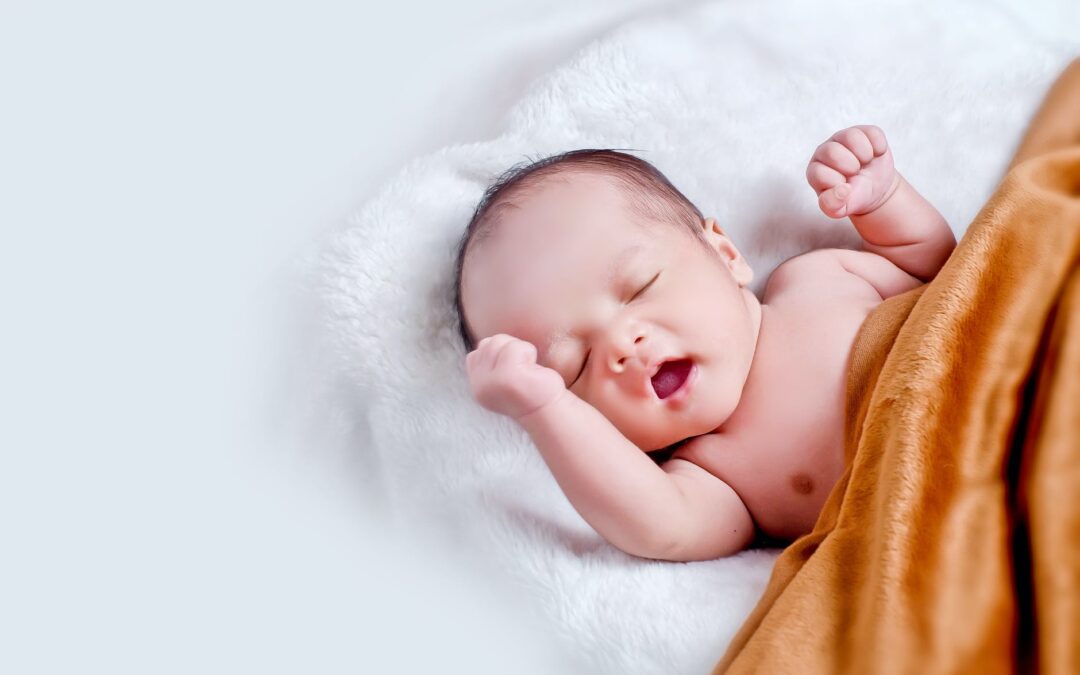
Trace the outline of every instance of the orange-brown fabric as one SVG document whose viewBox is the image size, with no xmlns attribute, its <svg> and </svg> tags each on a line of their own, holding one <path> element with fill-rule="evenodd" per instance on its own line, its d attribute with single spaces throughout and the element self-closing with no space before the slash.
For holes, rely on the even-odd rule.
<svg viewBox="0 0 1080 675">
<path fill-rule="evenodd" d="M 929 284 L 881 303 L 861 327 L 849 362 L 846 442 L 847 470 L 830 495 L 813 532 L 793 543 L 778 559 L 766 592 L 713 673 L 998 673 L 1015 672 L 1080 673 L 1080 113 L 1080 59 L 1059 78 L 1030 127 L 1004 180 L 967 230 L 947 264 Z"/>
</svg>

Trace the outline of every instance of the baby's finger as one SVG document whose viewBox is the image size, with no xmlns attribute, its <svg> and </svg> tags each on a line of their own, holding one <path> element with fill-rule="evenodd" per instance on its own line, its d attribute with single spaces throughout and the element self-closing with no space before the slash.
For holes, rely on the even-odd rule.
<svg viewBox="0 0 1080 675">
<path fill-rule="evenodd" d="M 885 134 L 879 127 L 872 125 L 857 125 L 855 128 L 859 129 L 866 135 L 872 146 L 875 156 L 882 156 L 888 149 L 888 143 Z"/>
<path fill-rule="evenodd" d="M 819 196 L 819 206 L 826 215 L 833 218 L 839 218 L 844 217 L 847 213 L 847 203 L 851 193 L 851 188 L 846 182 L 831 189 L 821 192 Z"/>
<path fill-rule="evenodd" d="M 504 346 L 500 351 L 495 362 L 495 368 L 505 367 L 518 364 L 526 364 L 535 363 L 537 358 L 537 352 L 536 348 L 532 343 L 521 340 L 515 340 Z"/>
<path fill-rule="evenodd" d="M 484 338 L 477 343 L 473 350 L 466 355 L 465 364 L 467 373 L 471 376 L 474 370 L 479 368 L 484 359 L 484 355 L 486 351 L 485 345 L 489 342 L 490 338 Z"/>
<path fill-rule="evenodd" d="M 812 188 L 818 193 L 831 188 L 845 181 L 844 176 L 833 168 L 827 166 L 819 161 L 815 160 L 809 164 L 806 174 L 807 179 Z"/>
<path fill-rule="evenodd" d="M 861 164 L 865 164 L 874 158 L 874 149 L 869 139 L 864 131 L 855 127 L 851 127 L 840 131 L 833 135 L 832 140 L 837 141 L 851 151 L 857 158 Z"/>
<path fill-rule="evenodd" d="M 817 148 L 812 158 L 838 171 L 846 176 L 856 175 L 861 168 L 861 164 L 856 156 L 847 148 L 838 142 L 831 140 L 824 143 Z"/>
<path fill-rule="evenodd" d="M 512 340 L 512 337 L 504 334 L 497 334 L 485 338 L 481 340 L 477 347 L 478 356 L 476 357 L 474 367 L 489 370 L 493 368 L 497 357 L 503 345 Z"/>
<path fill-rule="evenodd" d="M 872 202 L 873 192 L 873 182 L 870 178 L 860 175 L 852 178 L 849 182 L 851 189 L 850 194 L 846 201 L 848 205 L 848 215 L 854 215 L 864 212 L 856 210 L 864 210 L 873 206 Z"/>
<path fill-rule="evenodd" d="M 482 351 L 478 349 L 468 355 L 466 359 L 466 372 L 470 379 L 478 377 L 490 370 L 489 359 L 486 351 Z"/>
</svg>

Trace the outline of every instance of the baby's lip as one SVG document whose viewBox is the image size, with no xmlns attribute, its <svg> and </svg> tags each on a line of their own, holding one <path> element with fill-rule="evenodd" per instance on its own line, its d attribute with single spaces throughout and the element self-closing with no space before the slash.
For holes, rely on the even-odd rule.
<svg viewBox="0 0 1080 675">
<path fill-rule="evenodd" d="M 649 362 L 644 370 L 644 388 L 650 394 L 655 395 L 655 391 L 652 384 L 652 379 L 658 372 L 665 362 L 678 358 L 670 355 L 656 359 Z"/>
</svg>

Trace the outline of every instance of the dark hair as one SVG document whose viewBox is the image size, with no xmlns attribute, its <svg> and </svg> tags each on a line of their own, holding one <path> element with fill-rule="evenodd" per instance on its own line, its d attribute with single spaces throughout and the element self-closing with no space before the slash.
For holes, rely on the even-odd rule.
<svg viewBox="0 0 1080 675">
<path fill-rule="evenodd" d="M 579 149 L 515 165 L 498 177 L 486 190 L 475 210 L 459 243 L 455 266 L 454 300 L 459 332 L 467 350 L 475 349 L 476 339 L 465 317 L 461 289 L 464 264 L 467 254 L 493 231 L 503 211 L 516 206 L 511 200 L 522 195 L 546 178 L 568 170 L 591 171 L 615 179 L 630 207 L 647 220 L 681 223 L 697 237 L 701 236 L 702 213 L 662 173 L 646 160 L 613 149 Z"/>
</svg>

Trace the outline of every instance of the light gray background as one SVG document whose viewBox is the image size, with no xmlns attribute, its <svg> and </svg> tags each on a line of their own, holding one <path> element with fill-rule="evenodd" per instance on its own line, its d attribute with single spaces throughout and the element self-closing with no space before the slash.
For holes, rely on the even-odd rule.
<svg viewBox="0 0 1080 675">
<path fill-rule="evenodd" d="M 322 393 L 307 388 L 318 359 L 291 330 L 295 263 L 408 159 L 452 143 L 496 135 L 502 114 L 530 83 L 622 19 L 680 3 L 554 0 L 522 2 L 391 3 L 51 2 L 0 4 L 0 405 L 0 672 L 326 672 L 568 672 L 506 589 L 490 589 L 449 552 L 436 558 L 404 534 L 368 518 L 348 472 L 363 469 L 347 448 L 362 432 L 312 431 Z"/>
</svg>

